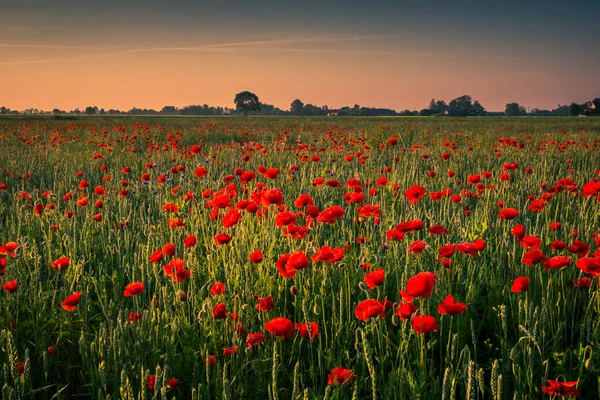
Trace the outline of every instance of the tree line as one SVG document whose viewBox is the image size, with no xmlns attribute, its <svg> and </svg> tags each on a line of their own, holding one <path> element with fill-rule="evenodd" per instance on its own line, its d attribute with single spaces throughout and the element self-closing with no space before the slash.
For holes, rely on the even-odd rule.
<svg viewBox="0 0 600 400">
<path fill-rule="evenodd" d="M 529 110 L 517 103 L 506 104 L 505 110 L 497 112 L 486 110 L 478 100 L 474 100 L 471 95 L 464 95 L 456 98 L 447 103 L 443 100 L 432 99 L 427 108 L 419 110 L 410 110 L 396 111 L 391 109 L 367 107 L 356 104 L 339 108 L 330 108 L 326 105 L 322 106 L 304 103 L 299 99 L 295 99 L 290 105 L 289 110 L 283 110 L 272 105 L 260 102 L 258 96 L 251 92 L 245 91 L 237 94 L 234 100 L 235 108 L 217 106 L 201 105 L 190 105 L 180 108 L 173 106 L 164 106 L 161 110 L 134 108 L 127 111 L 112 109 L 105 110 L 96 106 L 89 106 L 82 110 L 78 108 L 69 111 L 56 108 L 49 112 L 35 109 L 31 109 L 19 112 L 5 107 L 0 107 L 0 114 L 21 114 L 88 115 L 147 115 L 190 116 L 197 115 L 201 116 L 244 115 L 250 114 L 269 116 L 405 116 L 561 116 L 600 115 L 600 106 L 592 110 L 584 104 L 572 103 L 568 105 L 558 105 L 555 109 L 545 110 L 536 108 Z"/>
</svg>

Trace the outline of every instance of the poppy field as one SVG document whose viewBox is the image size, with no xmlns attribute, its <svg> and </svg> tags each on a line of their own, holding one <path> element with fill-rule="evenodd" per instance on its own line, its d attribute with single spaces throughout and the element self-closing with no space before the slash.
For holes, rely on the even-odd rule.
<svg viewBox="0 0 600 400">
<path fill-rule="evenodd" d="M 252 399 L 530 399 L 572 397 L 596 400 L 600 395 L 600 119 L 582 118 L 258 118 L 83 117 L 71 120 L 44 118 L 0 118 L 0 380 L 1 398 Z"/>
</svg>

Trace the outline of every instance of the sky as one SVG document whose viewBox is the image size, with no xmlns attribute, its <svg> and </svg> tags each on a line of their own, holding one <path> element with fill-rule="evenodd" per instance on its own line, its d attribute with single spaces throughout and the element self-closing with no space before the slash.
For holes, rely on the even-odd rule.
<svg viewBox="0 0 600 400">
<path fill-rule="evenodd" d="M 0 105 L 15 109 L 36 108 L 46 110 L 84 108 L 91 105 L 106 109 L 161 108 L 166 105 L 208 104 L 232 107 L 235 94 L 246 89 L 257 94 L 261 101 L 287 110 L 296 97 L 307 103 L 337 107 L 356 104 L 400 110 L 426 108 L 432 98 L 447 101 L 468 93 L 488 110 L 503 111 L 506 103 L 517 102 L 526 107 L 551 109 L 562 103 L 583 102 L 600 96 L 600 1 L 594 0 L 410 0 L 330 1 L 202 0 L 53 0 L 0 0 Z"/>
</svg>

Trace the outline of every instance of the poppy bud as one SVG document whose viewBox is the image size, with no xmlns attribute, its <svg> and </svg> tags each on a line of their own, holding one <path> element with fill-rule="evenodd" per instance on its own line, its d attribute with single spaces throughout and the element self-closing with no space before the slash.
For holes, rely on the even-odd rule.
<svg viewBox="0 0 600 400">
<path fill-rule="evenodd" d="M 290 289 L 290 291 L 292 294 L 292 295 L 296 296 L 298 293 L 298 289 L 294 286 L 293 285 Z"/>
<path fill-rule="evenodd" d="M 516 360 L 518 358 L 519 354 L 519 349 L 518 351 L 517 347 L 513 347 L 513 348 L 510 353 L 509 357 L 513 360 Z"/>
</svg>

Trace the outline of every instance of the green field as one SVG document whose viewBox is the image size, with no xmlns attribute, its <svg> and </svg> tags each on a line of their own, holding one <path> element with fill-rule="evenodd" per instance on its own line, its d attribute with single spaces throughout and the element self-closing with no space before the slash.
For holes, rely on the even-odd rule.
<svg viewBox="0 0 600 400">
<path fill-rule="evenodd" d="M 55 119 L 51 117 L 0 117 L 0 285 L 0 385 L 3 399 L 29 398 L 332 399 L 551 399 L 544 391 L 580 394 L 581 399 L 597 399 L 600 395 L 600 250 L 600 118 L 289 118 L 89 117 Z M 439 307 L 449 294 L 466 306 Z M 529 277 L 529 286 L 516 293 L 515 278 Z M 577 383 L 555 390 L 546 380 Z M 252 262 L 249 255 L 261 249 L 263 261 Z M 336 366 L 353 371 L 342 375 L 331 374 Z M 143 283 L 140 294 L 128 284 Z M 423 187 L 422 197 L 409 194 Z"/>
</svg>

